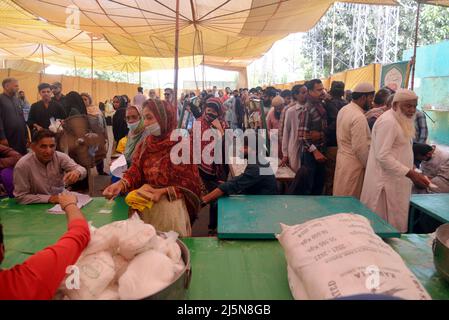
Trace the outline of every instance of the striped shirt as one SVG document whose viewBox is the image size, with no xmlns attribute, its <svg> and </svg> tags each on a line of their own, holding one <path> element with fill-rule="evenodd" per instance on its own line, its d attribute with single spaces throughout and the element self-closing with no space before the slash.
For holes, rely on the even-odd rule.
<svg viewBox="0 0 449 320">
<path fill-rule="evenodd" d="M 416 114 L 415 122 L 416 136 L 413 142 L 422 143 L 426 143 L 428 135 L 428 131 L 425 114 L 417 109 Z"/>
<path fill-rule="evenodd" d="M 299 114 L 298 138 L 301 146 L 301 152 L 313 152 L 318 149 L 320 152 L 324 152 L 326 148 L 326 143 L 325 134 L 327 127 L 327 113 L 325 109 L 321 100 L 312 98 L 308 95 L 307 100 L 305 106 L 305 110 Z M 317 141 L 314 144 L 310 136 L 311 131 L 317 131 L 323 133 L 321 138 Z"/>
</svg>

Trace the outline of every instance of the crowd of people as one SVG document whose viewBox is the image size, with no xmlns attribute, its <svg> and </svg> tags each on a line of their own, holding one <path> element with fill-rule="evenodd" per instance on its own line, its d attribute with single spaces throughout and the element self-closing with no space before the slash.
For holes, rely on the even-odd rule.
<svg viewBox="0 0 449 320">
<path fill-rule="evenodd" d="M 352 91 L 346 90 L 343 82 L 333 81 L 328 92 L 318 78 L 296 85 L 289 90 L 279 90 L 273 87 L 232 90 L 228 87 L 223 90 L 213 88 L 199 93 L 183 92 L 177 102 L 172 88 L 165 89 L 162 98 L 152 88 L 147 97 L 140 86 L 132 99 L 123 94 L 96 106 L 88 93 L 69 92 L 63 95 L 61 83 L 40 83 L 37 89 L 41 99 L 30 106 L 16 79 L 8 78 L 2 82 L 4 92 L 0 96 L 0 147 L 1 183 L 5 193 L 22 204 L 39 203 L 58 203 L 58 193 L 86 178 L 86 169 L 58 149 L 58 133 L 49 130 L 55 120 L 64 121 L 74 116 L 84 116 L 107 132 L 107 124 L 112 125 L 114 143 L 118 152 L 125 156 L 128 168 L 122 178 L 112 177 L 113 184 L 105 189 L 104 196 L 111 198 L 143 187 L 156 199 L 174 203 L 181 200 L 178 210 L 182 216 L 189 216 L 187 227 L 183 224 L 181 235 L 188 235 L 202 203 L 210 203 L 210 233 L 216 228 L 216 199 L 225 194 L 237 193 L 256 194 L 276 194 L 278 189 L 273 175 L 267 178 L 260 175 L 261 161 L 248 165 L 244 175 L 230 179 L 226 160 L 209 163 L 203 160 L 199 166 L 172 163 L 170 153 L 176 142 L 170 139 L 171 134 L 177 127 L 191 131 L 196 122 L 201 126 L 201 133 L 213 128 L 221 139 L 227 130 L 269 129 L 270 133 L 275 132 L 279 147 L 278 155 L 281 166 L 289 166 L 296 174 L 295 180 L 285 192 L 289 194 L 353 196 L 405 233 L 410 192 L 429 192 L 444 192 L 449 186 L 446 167 L 448 157 L 444 150 L 426 144 L 428 132 L 425 115 L 416 109 L 418 97 L 411 91 L 402 88 L 396 92 L 386 87 L 376 91 L 371 83 L 360 83 Z M 258 153 L 258 149 L 246 142 L 242 154 Z M 98 174 L 107 174 L 104 169 L 104 158 L 96 163 Z M 201 153 L 208 146 L 208 141 L 201 144 Z"/>
<path fill-rule="evenodd" d="M 153 205 L 139 213 L 141 218 L 161 231 L 176 231 L 182 236 L 192 236 L 191 227 L 203 205 L 210 205 L 209 229 L 212 235 L 217 231 L 217 199 L 225 195 L 236 194 L 277 195 L 280 190 L 270 164 L 256 155 L 267 155 L 265 143 L 251 144 L 247 138 L 239 151 L 242 157 L 258 159 L 255 163 L 248 163 L 243 174 L 230 178 L 225 152 L 212 151 L 213 161 L 202 161 L 198 164 L 173 162 L 171 154 L 178 141 L 172 139 L 172 133 L 178 128 L 187 130 L 192 141 L 193 127 L 199 126 L 202 133 L 211 130 L 214 134 L 211 141 L 202 141 L 198 150 L 192 152 L 204 153 L 210 142 L 220 141 L 228 130 L 269 130 L 279 142 L 278 155 L 281 166 L 288 166 L 297 174 L 285 193 L 299 195 L 320 195 L 353 196 L 403 233 L 407 231 L 410 192 L 449 192 L 449 154 L 441 148 L 427 144 L 427 128 L 425 115 L 417 110 L 418 98 L 412 90 L 381 88 L 377 92 L 371 83 L 359 83 L 352 91 L 346 90 L 343 82 L 333 81 L 328 92 L 318 78 L 294 86 L 289 90 L 279 90 L 273 87 L 232 90 L 214 88 L 200 92 L 184 92 L 178 101 L 172 88 L 164 89 L 164 97 L 158 97 L 155 90 L 149 90 L 149 97 L 140 86 L 132 99 L 122 94 L 97 106 L 88 93 L 69 92 L 64 96 L 61 83 L 40 83 L 37 89 L 41 99 L 30 106 L 16 79 L 8 78 L 2 81 L 3 92 L 0 96 L 0 182 L 7 196 L 16 198 L 18 204 L 49 203 L 60 204 L 69 216 L 69 233 L 60 240 L 72 248 L 62 255 L 65 264 L 72 263 L 88 242 L 87 225 L 76 207 L 76 197 L 63 193 L 71 186 L 85 180 L 88 169 L 60 150 L 58 143 L 60 132 L 51 127 L 56 121 L 69 122 L 72 117 L 86 117 L 90 127 L 96 126 L 107 132 L 107 126 L 112 125 L 114 148 L 126 158 L 127 168 L 122 177 L 111 177 L 111 185 L 104 189 L 103 195 L 109 199 L 136 191 Z M 35 274 L 39 274 L 39 259 L 49 254 L 47 249 L 31 262 L 7 273 L 0 273 L 1 280 L 10 281 L 20 272 L 29 274 L 28 281 L 35 281 Z M 83 240 L 72 243 L 70 233 L 77 228 Z M 95 164 L 99 174 L 106 174 L 103 159 Z M 0 262 L 5 249 L 0 245 Z M 10 294 L 16 291 L 10 282 Z M 52 286 L 47 293 L 55 291 Z"/>
</svg>

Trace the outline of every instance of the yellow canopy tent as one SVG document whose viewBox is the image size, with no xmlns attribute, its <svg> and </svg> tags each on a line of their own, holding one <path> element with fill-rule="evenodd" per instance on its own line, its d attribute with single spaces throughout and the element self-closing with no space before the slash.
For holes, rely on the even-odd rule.
<svg viewBox="0 0 449 320">
<path fill-rule="evenodd" d="M 89 33 L 83 31 L 58 27 L 51 24 L 28 13 L 9 0 L 0 0 L 0 25 L 2 29 L 0 36 L 0 55 L 3 59 L 16 60 L 27 59 L 27 60 L 77 68 L 91 68 L 92 43 L 95 69 L 128 72 L 135 72 L 159 69 L 170 69 L 174 67 L 173 58 L 147 57 L 142 57 L 139 64 L 139 57 L 122 55 L 104 38 L 97 35 L 93 42 Z M 201 58 L 184 57 L 179 60 L 180 67 L 191 67 L 202 62 Z"/>
<path fill-rule="evenodd" d="M 67 33 L 64 44 L 79 52 L 89 50 L 89 42 L 74 43 L 81 35 L 71 39 L 71 31 L 82 31 L 103 35 L 105 39 L 120 55 L 150 57 L 173 57 L 175 45 L 175 0 L 168 4 L 158 0 L 79 1 L 63 0 L 14 0 L 14 6 L 10 6 L 9 11 L 1 17 L 3 26 L 7 26 L 41 30 L 61 40 L 62 33 Z M 181 1 L 179 11 L 180 20 L 179 27 L 179 57 L 185 57 L 195 55 L 203 55 L 205 61 L 219 57 L 228 58 L 225 64 L 229 67 L 235 67 L 232 62 L 244 59 L 249 62 L 259 57 L 270 48 L 275 41 L 284 37 L 290 33 L 309 30 L 332 4 L 334 0 L 250 0 L 228 1 L 197 0 L 195 1 Z M 394 0 L 359 0 L 353 2 L 373 4 L 395 4 Z M 55 31 L 56 25 L 65 31 Z M 114 52 L 109 48 L 102 48 L 109 52 Z M 11 1 L 2 0 L 3 4 Z"/>
<path fill-rule="evenodd" d="M 175 56 L 175 51 L 179 56 L 179 67 L 200 64 L 239 71 L 243 78 L 242 84 L 246 83 L 246 66 L 269 50 L 273 43 L 291 33 L 310 30 L 335 1 L 331 0 L 231 0 L 227 1 L 205 0 L 162 1 L 158 0 L 117 0 L 111 1 L 73 0 L 0 0 L 0 25 L 5 38 L 0 47 L 8 49 L 6 45 L 43 44 L 44 49 L 52 49 L 60 54 L 49 54 L 44 50 L 45 61 L 71 66 L 75 65 L 74 56 L 78 67 L 90 65 L 86 59 L 93 56 L 96 69 L 104 68 L 121 71 L 125 69 L 136 71 L 136 57 L 142 57 L 139 69 L 169 67 L 175 64 L 168 61 Z M 352 2 L 383 5 L 393 5 L 397 3 L 393 0 L 343 0 L 343 2 Z M 15 56 L 25 56 L 29 49 L 16 47 L 13 52 Z M 94 42 L 95 51 L 91 50 L 91 34 L 101 36 Z M 29 59 L 35 61 L 40 60 L 36 51 Z M 169 60 L 149 60 L 145 68 L 145 59 L 165 59 Z M 57 50 L 69 50 L 71 54 L 61 53 Z M 176 27 L 177 12 L 179 16 L 179 28 Z M 179 41 L 174 37 L 179 31 Z M 179 1 L 179 10 L 175 9 Z"/>
</svg>

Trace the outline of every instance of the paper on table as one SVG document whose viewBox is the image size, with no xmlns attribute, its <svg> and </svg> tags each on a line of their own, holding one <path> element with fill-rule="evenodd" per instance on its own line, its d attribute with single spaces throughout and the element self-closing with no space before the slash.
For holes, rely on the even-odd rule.
<svg viewBox="0 0 449 320">
<path fill-rule="evenodd" d="M 75 195 L 77 198 L 77 204 L 78 208 L 81 208 L 88 204 L 88 203 L 92 201 L 92 198 L 88 195 L 72 192 L 71 194 Z M 49 213 L 54 214 L 63 214 L 65 213 L 62 209 L 60 205 L 58 204 L 48 210 Z"/>
<path fill-rule="evenodd" d="M 128 169 L 126 159 L 124 155 L 122 155 L 114 161 L 112 163 L 110 169 L 112 175 L 117 177 L 122 178 L 123 177 L 123 173 Z"/>
</svg>

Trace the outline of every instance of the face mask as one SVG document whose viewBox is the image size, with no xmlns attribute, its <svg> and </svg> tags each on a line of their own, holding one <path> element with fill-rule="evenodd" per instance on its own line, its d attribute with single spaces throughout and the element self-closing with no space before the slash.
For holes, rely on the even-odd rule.
<svg viewBox="0 0 449 320">
<path fill-rule="evenodd" d="M 139 125 L 139 121 L 138 121 L 134 123 L 127 123 L 128 128 L 131 132 L 132 131 L 136 130 Z"/>
<path fill-rule="evenodd" d="M 212 122 L 218 118 L 219 117 L 215 114 L 211 113 L 207 113 L 206 116 L 208 121 L 211 122 Z"/>
<path fill-rule="evenodd" d="M 148 135 L 159 136 L 161 135 L 161 129 L 158 123 L 153 123 L 153 124 L 147 127 L 146 128 L 145 130 Z"/>
</svg>

